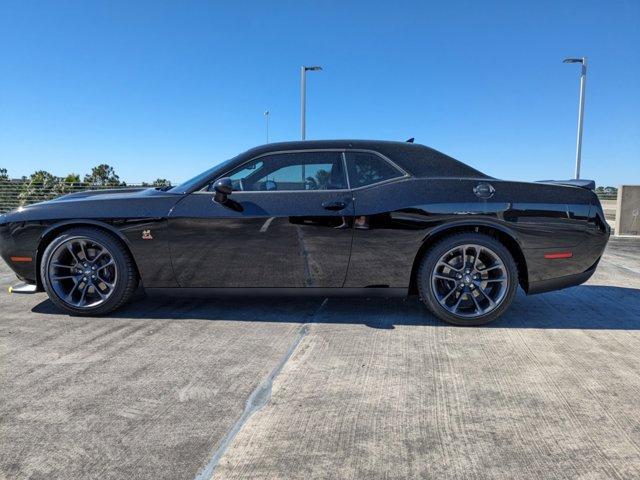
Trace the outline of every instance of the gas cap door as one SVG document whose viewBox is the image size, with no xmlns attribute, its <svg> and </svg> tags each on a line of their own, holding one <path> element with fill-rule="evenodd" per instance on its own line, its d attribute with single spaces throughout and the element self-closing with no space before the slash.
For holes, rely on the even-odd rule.
<svg viewBox="0 0 640 480">
<path fill-rule="evenodd" d="M 474 187 L 473 191 L 476 196 L 482 199 L 486 199 L 490 198 L 495 194 L 495 188 L 491 184 L 487 183 L 481 183 Z"/>
</svg>

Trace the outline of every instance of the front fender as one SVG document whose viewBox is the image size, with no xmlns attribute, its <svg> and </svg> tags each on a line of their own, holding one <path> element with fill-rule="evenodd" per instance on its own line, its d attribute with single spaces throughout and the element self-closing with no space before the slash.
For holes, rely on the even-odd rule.
<svg viewBox="0 0 640 480">
<path fill-rule="evenodd" d="M 36 255 L 38 268 L 46 245 L 59 232 L 68 228 L 85 226 L 99 228 L 111 233 L 123 242 L 124 246 L 132 256 L 144 286 L 157 287 L 172 287 L 177 286 L 170 259 L 168 231 L 168 227 L 166 219 L 162 217 L 149 217 L 151 218 L 119 219 L 108 222 L 91 219 L 77 219 L 60 221 L 50 225 L 43 231 L 39 241 Z"/>
<path fill-rule="evenodd" d="M 90 219 L 79 218 L 77 219 L 71 219 L 59 221 L 49 225 L 43 230 L 40 236 L 38 244 L 39 248 L 44 243 L 42 242 L 53 237 L 56 231 L 60 231 L 70 227 L 83 226 L 94 226 L 108 231 L 113 234 L 121 240 L 130 248 L 131 244 L 125 235 L 117 228 L 116 228 L 111 224 L 107 222 Z M 38 251 L 38 255 L 43 252 Z"/>
</svg>

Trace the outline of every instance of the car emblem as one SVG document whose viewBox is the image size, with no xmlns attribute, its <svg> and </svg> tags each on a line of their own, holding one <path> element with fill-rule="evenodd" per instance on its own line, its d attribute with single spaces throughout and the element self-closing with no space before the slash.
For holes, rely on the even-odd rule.
<svg viewBox="0 0 640 480">
<path fill-rule="evenodd" d="M 142 235 L 142 239 L 145 240 L 153 240 L 153 237 L 150 230 L 143 230 Z"/>
</svg>

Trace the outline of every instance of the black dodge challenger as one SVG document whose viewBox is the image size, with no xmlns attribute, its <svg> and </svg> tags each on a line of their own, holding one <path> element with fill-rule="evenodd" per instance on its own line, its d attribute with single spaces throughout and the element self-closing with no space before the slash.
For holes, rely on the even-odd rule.
<svg viewBox="0 0 640 480">
<path fill-rule="evenodd" d="M 585 283 L 595 270 L 611 233 L 591 181 L 572 180 L 529 183 L 497 180 L 429 147 L 410 143 L 375 141 L 335 140 L 269 144 L 249 150 L 173 188 L 87 191 L 24 207 L 0 217 L 0 254 L 23 282 L 12 289 L 16 292 L 46 291 L 54 304 L 70 314 L 99 315 L 113 311 L 129 300 L 140 282 L 146 291 L 217 294 L 293 293 L 328 295 L 417 295 L 438 318 L 459 325 L 479 325 L 495 319 L 510 306 L 519 284 L 528 295 Z"/>
</svg>

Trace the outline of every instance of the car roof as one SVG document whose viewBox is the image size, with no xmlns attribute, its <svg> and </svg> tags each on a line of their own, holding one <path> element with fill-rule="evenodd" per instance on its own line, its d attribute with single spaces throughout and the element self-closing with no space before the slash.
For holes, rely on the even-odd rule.
<svg viewBox="0 0 640 480">
<path fill-rule="evenodd" d="M 370 150 L 378 152 L 387 157 L 414 176 L 429 177 L 459 177 L 488 178 L 486 175 L 455 159 L 434 149 L 421 144 L 395 141 L 346 139 L 338 139 L 334 140 L 314 140 L 294 141 L 271 143 L 252 148 L 239 156 L 245 159 L 268 153 L 295 150 L 335 149 L 353 149 Z"/>
</svg>

